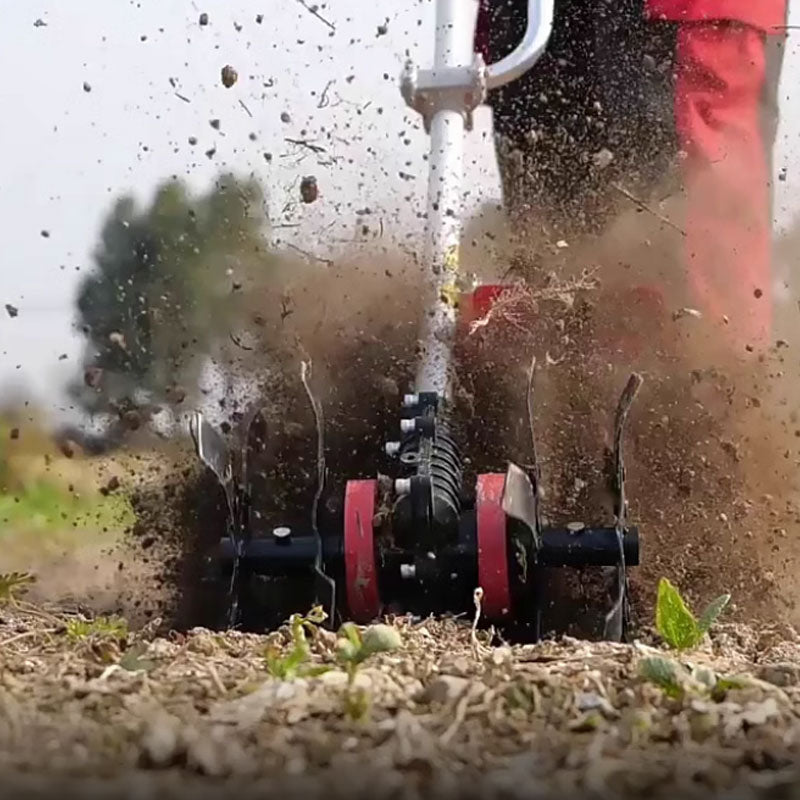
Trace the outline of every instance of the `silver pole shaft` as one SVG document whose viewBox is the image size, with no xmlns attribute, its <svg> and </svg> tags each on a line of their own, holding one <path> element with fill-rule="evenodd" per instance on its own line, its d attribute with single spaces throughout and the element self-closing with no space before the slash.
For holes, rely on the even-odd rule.
<svg viewBox="0 0 800 800">
<path fill-rule="evenodd" d="M 457 286 L 462 207 L 461 188 L 463 176 L 464 115 L 459 111 L 444 108 L 436 111 L 431 120 L 425 261 L 427 272 L 426 279 L 429 296 L 426 303 L 426 316 L 423 322 L 421 339 L 422 351 L 416 378 L 416 392 L 433 391 L 448 399 L 451 395 L 451 363 L 456 320 Z M 464 67 L 472 62 L 477 0 L 437 0 L 434 63 L 434 70 L 452 67 Z"/>
</svg>

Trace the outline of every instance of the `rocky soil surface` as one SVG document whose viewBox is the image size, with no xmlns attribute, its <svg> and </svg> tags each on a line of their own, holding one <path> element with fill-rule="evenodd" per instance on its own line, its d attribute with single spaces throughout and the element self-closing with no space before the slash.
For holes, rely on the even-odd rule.
<svg viewBox="0 0 800 800">
<path fill-rule="evenodd" d="M 393 620 L 401 646 L 369 657 L 357 670 L 351 684 L 337 657 L 337 635 L 310 626 L 307 659 L 289 680 L 274 676 L 295 646 L 288 629 L 266 636 L 195 631 L 156 635 L 156 624 L 131 633 L 123 623 L 85 623 L 62 613 L 17 603 L 0 608 L 0 771 L 7 796 L 156 797 L 276 796 L 291 797 L 585 797 L 794 797 L 800 782 L 795 766 L 800 747 L 800 638 L 793 628 L 718 625 L 698 650 L 676 656 L 649 635 L 630 645 L 562 640 L 510 647 L 460 620 Z"/>
</svg>

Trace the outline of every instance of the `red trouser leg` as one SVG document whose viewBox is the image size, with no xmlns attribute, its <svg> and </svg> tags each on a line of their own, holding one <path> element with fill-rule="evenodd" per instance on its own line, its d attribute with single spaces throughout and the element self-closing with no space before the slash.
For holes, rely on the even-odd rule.
<svg viewBox="0 0 800 800">
<path fill-rule="evenodd" d="M 682 24 L 677 41 L 675 116 L 681 150 L 685 152 L 684 179 L 687 194 L 686 261 L 689 288 L 694 302 L 713 323 L 728 320 L 725 329 L 737 351 L 748 345 L 756 347 L 769 342 L 772 318 L 771 297 L 771 232 L 768 157 L 762 131 L 761 109 L 766 77 L 765 34 L 753 28 L 731 23 L 697 23 Z"/>
</svg>

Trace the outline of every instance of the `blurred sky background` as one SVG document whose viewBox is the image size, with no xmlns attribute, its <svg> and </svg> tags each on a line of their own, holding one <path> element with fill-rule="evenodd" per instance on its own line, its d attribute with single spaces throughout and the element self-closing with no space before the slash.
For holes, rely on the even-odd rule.
<svg viewBox="0 0 800 800">
<path fill-rule="evenodd" d="M 266 186 L 273 221 L 281 223 L 281 211 L 304 174 L 316 174 L 322 191 L 320 202 L 294 210 L 292 219 L 299 227 L 275 231 L 279 238 L 300 241 L 308 249 L 335 248 L 355 234 L 358 209 L 368 207 L 383 217 L 386 229 L 397 241 L 422 236 L 427 139 L 400 97 L 397 80 L 408 51 L 425 66 L 432 55 L 434 0 L 332 0 L 319 6 L 320 20 L 297 0 L 27 0 L 0 0 L 1 125 L 0 130 L 0 390 L 21 384 L 51 412 L 65 407 L 64 386 L 78 367 L 82 341 L 72 330 L 74 296 L 80 276 L 90 269 L 101 221 L 118 195 L 131 191 L 147 203 L 157 183 L 175 174 L 201 190 L 224 168 L 257 175 Z M 781 91 L 782 119 L 775 161 L 776 172 L 787 168 L 787 181 L 777 183 L 776 224 L 785 226 L 800 208 L 796 195 L 800 179 L 792 166 L 800 162 L 800 105 L 789 101 L 800 93 L 800 39 L 790 38 Z M 500 197 L 487 108 L 479 111 L 467 148 L 469 207 Z M 307 150 L 289 144 L 285 138 L 310 140 L 325 146 L 336 162 L 321 168 Z M 240 80 L 231 90 L 220 85 L 220 70 L 224 64 L 235 66 Z M 790 24 L 800 25 L 800 4 L 792 3 Z M 7 302 L 20 310 L 12 320 L 2 308 Z M 198 26 L 200 12 L 209 14 L 209 26 Z M 219 131 L 208 123 L 219 118 Z M 204 152 L 217 148 L 212 160 Z"/>
</svg>

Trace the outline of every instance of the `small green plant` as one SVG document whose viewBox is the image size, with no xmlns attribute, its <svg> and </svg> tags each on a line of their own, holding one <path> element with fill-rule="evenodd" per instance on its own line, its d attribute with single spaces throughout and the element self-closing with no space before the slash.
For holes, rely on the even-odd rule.
<svg viewBox="0 0 800 800">
<path fill-rule="evenodd" d="M 268 672 L 272 676 L 281 680 L 290 681 L 300 677 L 311 677 L 322 674 L 329 669 L 328 667 L 308 664 L 311 654 L 307 632 L 313 633 L 318 625 L 322 623 L 327 617 L 321 606 L 315 606 L 307 615 L 293 614 L 289 621 L 289 628 L 292 641 L 292 647 L 288 654 L 282 657 L 278 647 L 269 647 L 265 654 Z"/>
<path fill-rule="evenodd" d="M 681 651 L 695 648 L 717 620 L 730 601 L 730 594 L 725 594 L 713 600 L 697 620 L 674 585 L 667 578 L 661 578 L 658 587 L 656 610 L 656 627 L 659 634 L 671 648 Z"/>
<path fill-rule="evenodd" d="M 351 623 L 345 623 L 340 630 L 337 645 L 337 659 L 347 674 L 347 683 L 344 699 L 345 712 L 353 720 L 363 719 L 369 711 L 369 698 L 365 689 L 354 687 L 359 668 L 368 658 L 375 654 L 399 649 L 403 643 L 397 629 L 389 625 L 379 624 L 368 627 L 362 635 L 357 626 Z"/>
<path fill-rule="evenodd" d="M 706 666 L 696 666 L 690 670 L 677 661 L 659 656 L 644 657 L 639 663 L 639 674 L 646 680 L 660 687 L 670 697 L 681 700 L 686 694 L 705 697 L 721 702 L 729 691 L 744 688 L 749 685 L 747 677 L 718 675 Z"/>
<path fill-rule="evenodd" d="M 32 584 L 36 582 L 35 576 L 26 572 L 13 572 L 0 574 L 0 604 L 7 603 L 14 604 L 18 598 L 26 594 Z"/>
<path fill-rule="evenodd" d="M 127 639 L 129 631 L 127 622 L 124 618 L 101 616 L 91 620 L 76 618 L 69 619 L 66 623 L 66 635 L 75 642 L 95 636 L 103 638 Z"/>
</svg>

